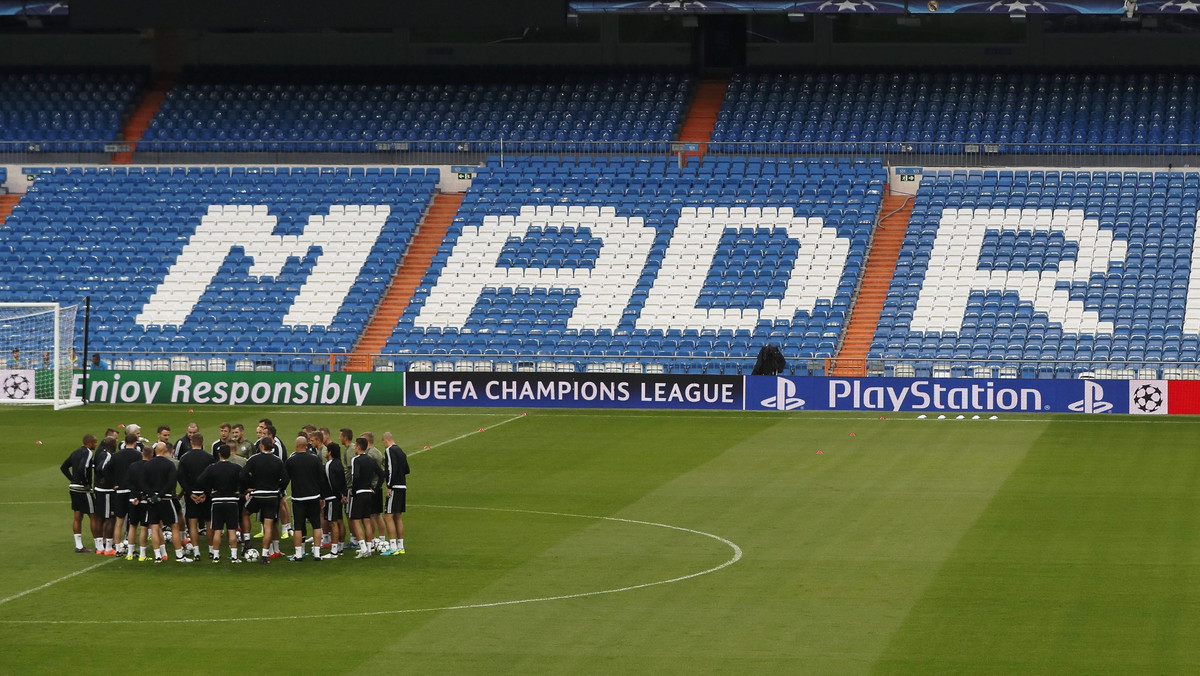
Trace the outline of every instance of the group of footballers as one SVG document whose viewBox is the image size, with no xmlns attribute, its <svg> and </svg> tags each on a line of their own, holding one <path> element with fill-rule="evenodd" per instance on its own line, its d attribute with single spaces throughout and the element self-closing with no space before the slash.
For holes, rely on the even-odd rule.
<svg viewBox="0 0 1200 676">
<path fill-rule="evenodd" d="M 305 559 L 306 527 L 312 529 L 310 558 L 317 560 L 339 557 L 346 548 L 357 549 L 356 558 L 404 555 L 404 515 L 408 459 L 389 431 L 380 437 L 385 450 L 376 449 L 373 435 L 367 431 L 356 437 L 348 427 L 339 430 L 340 443 L 332 440 L 330 429 L 307 425 L 298 432 L 290 454 L 269 418 L 258 421 L 256 442 L 244 439 L 244 425 L 222 423 L 219 438 L 207 448 L 195 422 L 188 425 L 186 434 L 172 444 L 170 426 L 159 425 L 155 441 L 142 438 L 139 425 L 124 425 L 124 435 L 110 427 L 102 439 L 86 433 L 81 444 L 60 466 L 69 483 L 76 553 L 92 553 L 82 542 L 82 516 L 89 515 L 96 554 L 160 563 L 169 561 L 167 543 L 173 541 L 176 561 L 190 563 L 201 558 L 200 535 L 206 533 L 210 561 L 220 563 L 223 535 L 227 536 L 231 563 L 257 559 L 263 565 L 284 556 L 280 551 L 280 538 L 293 538 L 296 562 Z M 251 516 L 261 524 L 261 555 L 251 545 Z M 350 521 L 350 542 L 346 545 L 344 517 Z M 147 537 L 153 552 L 147 556 Z"/>
</svg>

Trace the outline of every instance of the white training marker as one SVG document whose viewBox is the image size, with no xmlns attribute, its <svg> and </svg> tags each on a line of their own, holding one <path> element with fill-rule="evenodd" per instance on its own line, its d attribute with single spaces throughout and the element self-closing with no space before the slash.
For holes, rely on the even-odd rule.
<svg viewBox="0 0 1200 676">
<path fill-rule="evenodd" d="M 940 420 L 945 420 L 947 416 L 943 415 L 939 415 L 937 419 Z"/>
<path fill-rule="evenodd" d="M 965 418 L 965 416 L 960 414 L 961 415 L 956 416 L 955 420 L 964 420 Z"/>
<path fill-rule="evenodd" d="M 999 417 L 994 415 L 989 417 L 989 420 L 997 420 L 998 418 Z"/>
<path fill-rule="evenodd" d="M 925 414 L 921 414 L 917 416 L 917 419 L 921 420 L 926 419 L 927 416 Z"/>
<path fill-rule="evenodd" d="M 971 419 L 974 420 L 979 420 L 981 416 L 977 415 L 973 415 Z"/>
</svg>

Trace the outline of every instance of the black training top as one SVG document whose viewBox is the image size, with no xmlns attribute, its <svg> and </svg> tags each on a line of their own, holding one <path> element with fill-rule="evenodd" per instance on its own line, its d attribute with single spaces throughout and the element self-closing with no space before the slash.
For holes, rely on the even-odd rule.
<svg viewBox="0 0 1200 676">
<path fill-rule="evenodd" d="M 285 489 L 289 481 L 287 471 L 282 460 L 272 452 L 257 452 L 249 458 L 241 473 L 242 485 L 249 490 L 258 493 L 273 492 L 277 493 Z"/>
<path fill-rule="evenodd" d="M 340 461 L 335 457 L 331 456 L 329 460 L 325 463 L 325 482 L 326 498 L 331 499 L 344 495 L 346 491 L 346 485 L 344 469 Z"/>
<path fill-rule="evenodd" d="M 323 468 L 319 457 L 314 453 L 303 452 L 290 455 L 285 464 L 291 483 L 293 500 L 312 500 L 322 498 L 325 493 L 323 473 Z"/>
<path fill-rule="evenodd" d="M 129 448 L 121 448 L 114 456 L 110 465 L 112 473 L 113 486 L 120 490 L 130 490 L 129 475 L 129 468 L 135 462 L 142 460 L 141 450 Z"/>
<path fill-rule="evenodd" d="M 201 489 L 210 491 L 213 499 L 238 497 L 242 489 L 241 472 L 243 468 L 229 461 L 218 461 L 205 468 L 198 477 L 197 486 Z"/>
<path fill-rule="evenodd" d="M 112 490 L 113 486 L 112 461 L 115 455 L 100 447 L 95 453 L 94 466 L 94 473 L 95 489 Z"/>
<path fill-rule="evenodd" d="M 386 449 L 385 453 L 385 457 L 387 481 L 387 486 L 391 488 L 406 488 L 406 477 L 410 472 L 407 456 L 397 444 L 393 444 Z"/>
<path fill-rule="evenodd" d="M 84 490 L 90 487 L 92 483 L 93 466 L 94 456 L 92 451 L 85 446 L 81 446 L 70 454 L 60 467 L 60 469 L 70 482 L 70 488 L 74 490 Z"/>
<path fill-rule="evenodd" d="M 142 472 L 141 481 L 144 491 L 147 495 L 152 497 L 156 496 L 162 498 L 174 495 L 178 473 L 174 463 L 168 457 L 157 456 L 145 461 Z"/>
<path fill-rule="evenodd" d="M 361 453 L 354 456 L 351 462 L 351 492 L 356 493 L 360 491 L 374 492 L 373 486 L 378 482 L 382 482 L 386 478 L 382 468 L 376 460 L 365 453 Z"/>
<path fill-rule="evenodd" d="M 191 448 L 184 453 L 179 462 L 179 480 L 181 487 L 185 493 L 202 492 L 203 488 L 198 485 L 199 475 L 210 465 L 214 463 L 212 455 L 200 448 Z"/>
</svg>

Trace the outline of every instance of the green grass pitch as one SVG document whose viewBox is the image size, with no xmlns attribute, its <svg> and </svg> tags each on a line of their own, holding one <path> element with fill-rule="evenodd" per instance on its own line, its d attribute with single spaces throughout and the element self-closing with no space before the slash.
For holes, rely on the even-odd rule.
<svg viewBox="0 0 1200 676">
<path fill-rule="evenodd" d="M 1200 419 L 1086 416 L 1002 417 L 997 421 L 916 420 L 914 414 L 875 415 L 569 411 L 472 409 L 199 409 L 90 406 L 61 412 L 12 407 L 0 413 L 0 673 L 414 673 L 1030 674 L 1047 673 L 1200 673 Z M 285 439 L 304 423 L 394 433 L 412 457 L 405 557 L 256 565 L 131 563 L 72 553 L 66 484 L 57 467 L 84 434 L 122 423 L 170 424 L 177 435 L 194 419 L 210 441 L 223 420 L 253 424 L 263 415 L 273 418 Z"/>
</svg>

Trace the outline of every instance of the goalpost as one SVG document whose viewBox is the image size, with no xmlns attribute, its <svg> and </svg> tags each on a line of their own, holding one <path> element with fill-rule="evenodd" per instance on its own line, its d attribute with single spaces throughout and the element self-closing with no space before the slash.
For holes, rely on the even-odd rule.
<svg viewBox="0 0 1200 676">
<path fill-rule="evenodd" d="M 82 404 L 83 400 L 73 395 L 74 369 L 81 366 L 82 356 L 76 356 L 74 346 L 78 305 L 63 306 L 58 303 L 0 303 L 0 404 L 52 404 L 56 410 Z"/>
</svg>

